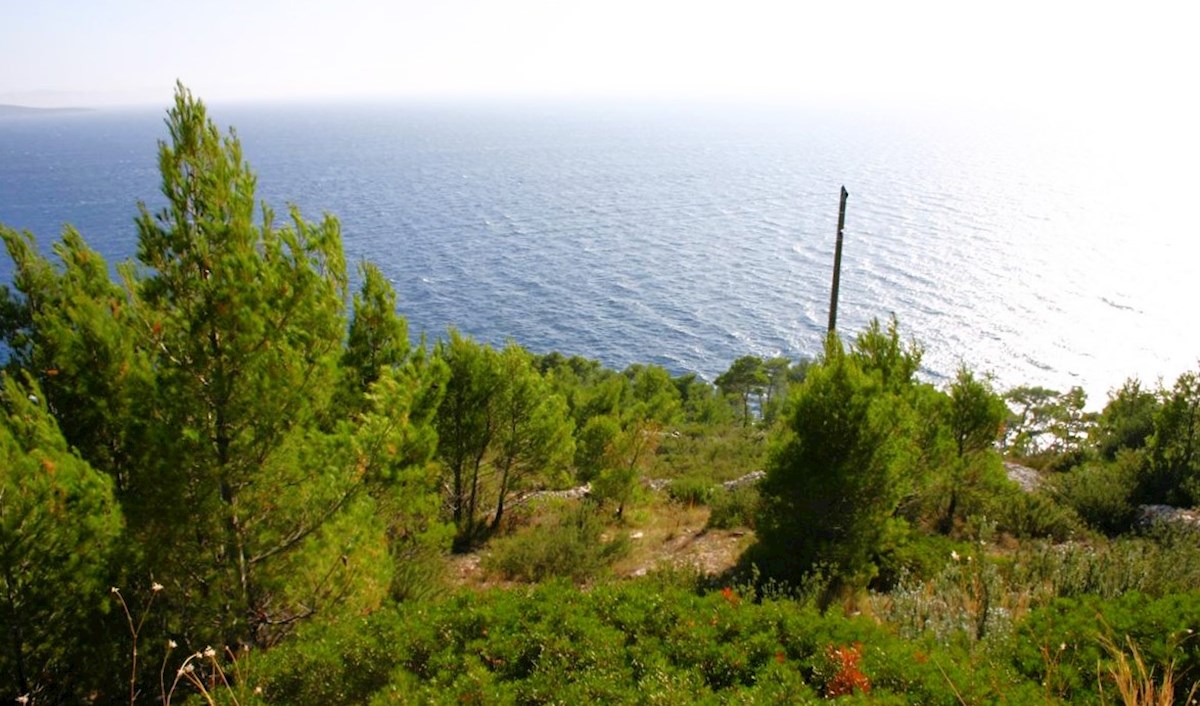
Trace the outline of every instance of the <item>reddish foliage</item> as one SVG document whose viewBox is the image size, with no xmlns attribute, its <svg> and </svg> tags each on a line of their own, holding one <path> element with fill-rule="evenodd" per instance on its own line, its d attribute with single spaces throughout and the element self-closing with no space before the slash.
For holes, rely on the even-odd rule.
<svg viewBox="0 0 1200 706">
<path fill-rule="evenodd" d="M 740 601 L 740 597 L 735 593 L 731 587 L 724 587 L 721 592 L 722 595 L 731 605 L 736 606 Z"/>
<path fill-rule="evenodd" d="M 829 646 L 826 650 L 826 657 L 837 670 L 825 685 L 825 696 L 830 697 L 850 695 L 858 691 L 865 693 L 870 692 L 870 682 L 867 676 L 860 671 L 859 662 L 861 658 L 861 642 L 850 646 Z"/>
</svg>

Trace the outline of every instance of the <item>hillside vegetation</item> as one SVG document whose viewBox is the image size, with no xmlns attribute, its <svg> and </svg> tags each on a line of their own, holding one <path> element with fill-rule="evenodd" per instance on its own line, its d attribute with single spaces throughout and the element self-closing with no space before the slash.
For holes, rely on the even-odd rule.
<svg viewBox="0 0 1200 706">
<path fill-rule="evenodd" d="M 337 219 L 308 220 L 297 206 L 281 217 L 255 199 L 256 182 L 234 133 L 221 134 L 198 99 L 179 86 L 159 151 L 164 209 L 139 206 L 137 259 L 112 268 L 70 227 L 46 254 L 31 234 L 0 228 L 16 274 L 0 292 L 0 329 L 6 361 L 0 384 L 0 581 L 0 700 L 28 704 L 139 703 L 783 703 L 843 698 L 867 703 L 1191 703 L 1200 671 L 1200 530 L 1185 509 L 1200 505 L 1200 371 L 1153 389 L 1131 379 L 1094 415 L 1081 390 L 995 389 L 989 376 L 964 366 L 941 388 L 919 379 L 922 346 L 904 338 L 894 317 L 846 339 L 831 334 L 814 360 L 739 358 L 713 382 L 646 364 L 615 371 L 584 357 L 484 345 L 452 329 L 432 345 L 412 342 L 388 279 L 370 262 L 348 272 Z"/>
</svg>

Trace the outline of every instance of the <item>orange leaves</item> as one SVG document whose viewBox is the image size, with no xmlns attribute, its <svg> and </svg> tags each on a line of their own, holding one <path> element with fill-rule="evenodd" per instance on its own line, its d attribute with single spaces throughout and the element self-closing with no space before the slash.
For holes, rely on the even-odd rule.
<svg viewBox="0 0 1200 706">
<path fill-rule="evenodd" d="M 826 648 L 826 657 L 832 664 L 834 670 L 832 675 L 825 685 L 825 696 L 830 697 L 850 695 L 856 692 L 869 693 L 871 686 L 868 677 L 859 670 L 859 662 L 862 655 L 860 642 L 849 646 L 837 646 L 831 645 Z"/>
</svg>

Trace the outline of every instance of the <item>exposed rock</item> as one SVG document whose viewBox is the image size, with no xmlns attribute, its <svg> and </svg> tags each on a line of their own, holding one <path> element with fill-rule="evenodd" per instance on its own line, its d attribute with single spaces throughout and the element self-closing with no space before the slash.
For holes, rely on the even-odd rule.
<svg viewBox="0 0 1200 706">
<path fill-rule="evenodd" d="M 584 498 L 589 495 L 591 491 L 590 483 L 584 485 L 572 488 L 561 490 L 544 490 L 528 492 L 517 497 L 509 502 L 509 507 L 515 507 L 532 501 L 546 499 L 563 499 L 567 500 Z"/>
<path fill-rule="evenodd" d="M 509 507 L 515 507 L 532 501 L 546 499 L 561 499 L 568 500 L 584 498 L 590 494 L 591 488 L 590 483 L 578 487 L 562 490 L 549 490 L 533 491 L 522 494 L 509 502 Z M 757 483 L 765 476 L 765 471 L 757 470 L 740 477 L 720 484 L 724 489 L 730 491 L 740 487 Z M 662 491 L 670 485 L 673 479 L 658 478 L 656 479 L 644 479 L 643 484 L 652 491 Z"/>
<path fill-rule="evenodd" d="M 1043 482 L 1041 475 L 1037 470 L 1026 466 L 1006 461 L 1004 465 L 1006 471 L 1007 477 L 1018 485 L 1026 492 L 1033 492 L 1039 489 Z"/>
<path fill-rule="evenodd" d="M 1138 523 L 1144 525 L 1150 525 L 1162 522 L 1186 524 L 1195 527 L 1200 527 L 1200 511 L 1175 507 L 1166 505 L 1143 505 L 1138 507 L 1139 513 Z"/>
<path fill-rule="evenodd" d="M 722 485 L 726 491 L 731 491 L 744 486 L 758 483 L 761 479 L 765 477 L 765 472 L 761 470 L 757 470 L 747 474 L 739 478 L 724 482 Z"/>
</svg>

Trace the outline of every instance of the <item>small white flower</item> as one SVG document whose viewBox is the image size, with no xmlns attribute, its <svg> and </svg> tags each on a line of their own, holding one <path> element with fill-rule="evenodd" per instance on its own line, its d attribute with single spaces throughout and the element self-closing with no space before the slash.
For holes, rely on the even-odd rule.
<svg viewBox="0 0 1200 706">
<path fill-rule="evenodd" d="M 161 583 L 153 582 L 151 588 L 152 592 L 156 593 L 161 591 L 165 588 Z"/>
<path fill-rule="evenodd" d="M 110 593 L 116 595 L 114 594 L 119 594 L 119 589 L 114 586 L 110 588 Z"/>
<path fill-rule="evenodd" d="M 1066 651 L 1064 650 L 1068 647 L 1067 646 L 1064 641 L 1064 643 L 1060 643 L 1060 647 L 1059 650 L 1062 651 Z"/>
<path fill-rule="evenodd" d="M 172 639 L 169 639 L 167 644 L 169 649 L 174 649 L 178 646 L 176 642 Z"/>
<path fill-rule="evenodd" d="M 952 550 L 951 553 L 951 559 L 956 562 L 960 561 L 960 557 L 956 550 Z"/>
<path fill-rule="evenodd" d="M 204 657 L 211 659 L 215 657 L 216 653 L 214 649 L 210 646 L 207 646 L 203 653 Z"/>
<path fill-rule="evenodd" d="M 30 699 L 29 695 L 21 695 L 16 698 L 16 703 L 20 704 L 23 706 L 30 703 Z"/>
</svg>

